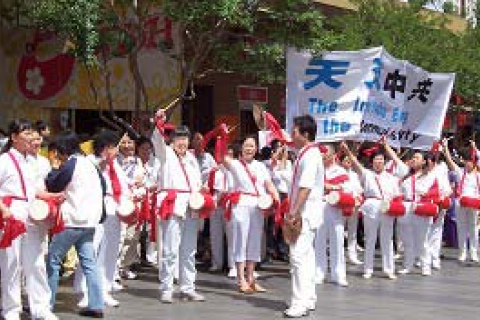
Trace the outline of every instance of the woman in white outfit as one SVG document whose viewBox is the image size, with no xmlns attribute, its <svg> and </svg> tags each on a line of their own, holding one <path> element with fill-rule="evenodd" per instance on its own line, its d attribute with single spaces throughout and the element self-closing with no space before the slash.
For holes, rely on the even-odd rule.
<svg viewBox="0 0 480 320">
<path fill-rule="evenodd" d="M 231 221 L 232 227 L 233 254 L 237 269 L 237 280 L 238 290 L 244 293 L 261 292 L 266 291 L 254 279 L 254 272 L 256 263 L 260 262 L 262 238 L 264 221 L 264 216 L 258 205 L 259 196 L 270 194 L 274 201 L 279 201 L 279 197 L 278 193 L 270 179 L 270 175 L 264 164 L 254 159 L 257 151 L 257 143 L 254 137 L 248 137 L 243 140 L 240 159 L 238 160 L 226 156 L 223 162 L 227 170 L 231 172 L 233 179 L 232 192 L 238 194 L 238 201 L 233 206 Z M 245 277 L 245 266 L 247 273 Z"/>
<path fill-rule="evenodd" d="M 31 147 L 32 129 L 30 122 L 23 120 L 13 120 L 9 126 L 9 139 L 0 157 L 0 239 L 3 239 L 4 234 L 2 229 L 12 218 L 24 224 L 27 231 L 12 241 L 11 245 L 0 249 L 1 294 L 2 312 L 3 318 L 7 320 L 19 320 L 22 312 L 21 293 L 21 284 L 22 272 L 25 277 L 30 311 L 32 319 L 58 319 L 50 310 L 50 301 L 51 291 L 48 284 L 43 246 L 47 232 L 46 226 L 33 223 L 29 218 L 29 212 L 36 193 L 36 181 L 35 176 L 27 159 L 27 154 Z"/>
</svg>

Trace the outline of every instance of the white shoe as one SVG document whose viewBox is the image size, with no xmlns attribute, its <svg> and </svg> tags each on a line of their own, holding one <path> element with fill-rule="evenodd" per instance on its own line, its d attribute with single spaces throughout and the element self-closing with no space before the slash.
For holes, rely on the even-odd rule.
<svg viewBox="0 0 480 320">
<path fill-rule="evenodd" d="M 261 276 L 258 272 L 254 271 L 253 274 L 254 279 L 257 279 L 261 277 Z"/>
<path fill-rule="evenodd" d="M 350 257 L 349 260 L 351 264 L 356 265 L 361 265 L 364 263 L 361 261 L 356 257 Z"/>
<path fill-rule="evenodd" d="M 398 274 L 403 275 L 405 275 L 410 273 L 410 270 L 406 268 L 403 269 L 399 271 L 398 270 Z"/>
<path fill-rule="evenodd" d="M 416 261 L 414 265 L 416 268 L 420 268 L 421 266 L 421 262 L 420 261 Z"/>
<path fill-rule="evenodd" d="M 292 306 L 291 307 L 284 311 L 284 316 L 288 318 L 298 318 L 308 316 L 309 312 L 307 308 L 304 307 Z"/>
<path fill-rule="evenodd" d="M 346 279 L 341 279 L 336 282 L 339 286 L 344 287 L 348 287 L 349 285 Z"/>
<path fill-rule="evenodd" d="M 398 253 L 394 255 L 394 260 L 397 260 L 401 258 L 403 256 L 399 253 Z"/>
<path fill-rule="evenodd" d="M 236 278 L 237 276 L 237 272 L 236 268 L 230 268 L 230 269 L 227 276 L 229 278 Z"/>
<path fill-rule="evenodd" d="M 359 252 L 363 252 L 366 250 L 364 248 L 357 244 L 357 249 Z"/>
<path fill-rule="evenodd" d="M 316 302 L 311 302 L 307 307 L 308 311 L 311 312 L 315 311 L 316 309 Z"/>
<path fill-rule="evenodd" d="M 479 262 L 479 258 L 477 252 L 475 251 L 471 251 L 470 255 L 472 263 L 473 262 L 477 262 L 477 263 Z"/>
<path fill-rule="evenodd" d="M 107 307 L 119 307 L 120 303 L 119 301 L 115 299 L 109 294 L 105 294 L 104 297 L 104 302 Z"/>
<path fill-rule="evenodd" d="M 201 295 L 195 291 L 191 291 L 193 292 L 182 292 L 181 295 L 181 300 L 185 301 L 198 302 L 203 302 L 206 300 L 204 296 L 202 295 Z"/>
<path fill-rule="evenodd" d="M 77 305 L 80 309 L 84 309 L 88 307 L 88 296 L 87 294 L 83 294 L 80 300 L 77 304 Z"/>
<path fill-rule="evenodd" d="M 38 317 L 37 317 L 33 319 L 42 320 L 58 320 L 58 317 L 49 310 L 47 310 L 44 312 Z"/>
<path fill-rule="evenodd" d="M 458 260 L 458 261 L 463 262 L 465 262 L 467 257 L 466 251 L 464 250 L 462 250 L 459 255 Z"/>
<path fill-rule="evenodd" d="M 392 272 L 389 272 L 385 273 L 386 277 L 391 280 L 396 280 L 397 278 L 397 276 Z"/>
<path fill-rule="evenodd" d="M 430 276 L 432 273 L 430 268 L 424 268 L 426 269 L 422 269 L 422 275 L 425 276 Z"/>
<path fill-rule="evenodd" d="M 10 314 L 3 319 L 5 320 L 21 320 L 20 315 L 18 314 Z"/>
<path fill-rule="evenodd" d="M 436 260 L 432 261 L 432 268 L 436 270 L 440 270 L 441 269 L 441 265 L 440 260 Z"/>
<path fill-rule="evenodd" d="M 129 270 L 125 270 L 122 275 L 123 275 L 123 277 L 129 280 L 133 280 L 137 278 L 137 274 Z"/>
<path fill-rule="evenodd" d="M 118 292 L 124 290 L 124 286 L 119 283 L 116 281 L 115 280 L 112 284 L 112 291 L 114 292 Z"/>
<path fill-rule="evenodd" d="M 172 304 L 173 301 L 172 296 L 172 292 L 170 291 L 163 291 L 165 292 L 161 292 L 160 297 L 160 301 L 165 304 Z"/>
<path fill-rule="evenodd" d="M 363 276 L 364 279 L 368 279 L 372 278 L 372 272 L 370 271 L 368 271 L 364 273 Z"/>
</svg>

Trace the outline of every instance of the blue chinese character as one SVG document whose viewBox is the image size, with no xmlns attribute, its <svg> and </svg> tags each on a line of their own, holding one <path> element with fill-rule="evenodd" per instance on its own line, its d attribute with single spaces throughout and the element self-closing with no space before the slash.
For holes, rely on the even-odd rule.
<svg viewBox="0 0 480 320">
<path fill-rule="evenodd" d="M 372 81 L 366 81 L 364 82 L 366 86 L 370 89 L 375 88 L 376 90 L 380 90 L 381 84 L 380 86 L 381 71 L 383 68 L 383 64 L 381 59 L 376 57 L 373 61 L 373 65 L 372 70 L 374 74 L 374 77 Z"/>
<path fill-rule="evenodd" d="M 348 61 L 326 60 L 319 58 L 314 58 L 309 61 L 309 66 L 314 66 L 318 68 L 308 68 L 305 70 L 305 74 L 315 76 L 314 79 L 304 84 L 304 89 L 309 90 L 318 85 L 324 83 L 328 86 L 336 89 L 340 87 L 342 83 L 334 79 L 333 80 L 333 76 L 342 75 L 346 75 L 350 62 Z"/>
</svg>

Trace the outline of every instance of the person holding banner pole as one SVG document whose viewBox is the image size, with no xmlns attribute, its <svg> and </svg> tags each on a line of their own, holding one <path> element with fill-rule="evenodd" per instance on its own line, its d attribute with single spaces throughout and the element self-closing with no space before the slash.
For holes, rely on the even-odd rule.
<svg viewBox="0 0 480 320">
<path fill-rule="evenodd" d="M 454 172 L 457 177 L 458 181 L 456 193 L 456 208 L 457 228 L 459 252 L 458 261 L 465 262 L 467 258 L 467 240 L 470 246 L 470 259 L 474 262 L 478 262 L 478 247 L 479 237 L 477 228 L 478 212 L 478 205 L 474 205 L 480 197 L 480 176 L 479 172 L 475 170 L 476 160 L 474 156 L 478 153 L 475 146 L 472 142 L 471 157 L 464 156 L 465 163 L 463 169 L 458 166 L 453 160 L 448 147 L 448 142 L 445 138 L 442 142 L 442 149 L 446 158 L 446 162 L 450 170 Z"/>
<path fill-rule="evenodd" d="M 293 174 L 289 192 L 290 205 L 285 221 L 301 221 L 301 230 L 297 239 L 290 242 L 290 260 L 292 280 L 292 291 L 290 307 L 283 314 L 287 317 L 294 318 L 306 316 L 311 311 L 315 310 L 316 304 L 315 277 L 315 250 L 313 244 L 316 229 L 323 223 L 322 201 L 324 189 L 324 172 L 322 155 L 319 146 L 314 143 L 317 127 L 315 120 L 309 114 L 295 118 L 291 136 L 295 147 L 299 152 L 293 167 Z"/>
<path fill-rule="evenodd" d="M 339 149 L 351 159 L 353 168 L 359 173 L 364 189 L 364 196 L 365 200 L 359 209 L 364 215 L 365 240 L 364 279 L 370 279 L 373 274 L 375 246 L 378 233 L 380 233 L 380 241 L 382 257 L 382 265 L 383 271 L 388 279 L 396 280 L 393 253 L 393 229 L 394 217 L 382 212 L 381 207 L 382 203 L 389 202 L 400 195 L 399 183 L 397 178 L 385 170 L 385 153 L 377 146 L 370 150 L 370 159 L 372 170 L 364 168 L 349 148 L 346 143 L 342 142 Z"/>
</svg>

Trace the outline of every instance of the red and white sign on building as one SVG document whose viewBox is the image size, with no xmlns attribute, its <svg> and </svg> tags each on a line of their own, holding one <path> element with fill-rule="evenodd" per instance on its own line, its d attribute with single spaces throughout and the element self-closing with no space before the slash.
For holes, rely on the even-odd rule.
<svg viewBox="0 0 480 320">
<path fill-rule="evenodd" d="M 245 102 L 268 103 L 268 89 L 267 87 L 245 86 L 238 86 L 237 89 L 237 97 L 238 101 L 243 102 Z"/>
</svg>

